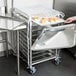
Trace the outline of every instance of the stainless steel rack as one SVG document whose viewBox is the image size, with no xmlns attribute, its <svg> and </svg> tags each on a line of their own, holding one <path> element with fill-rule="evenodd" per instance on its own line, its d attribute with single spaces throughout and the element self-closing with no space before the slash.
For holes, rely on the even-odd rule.
<svg viewBox="0 0 76 76">
<path fill-rule="evenodd" d="M 28 64 L 27 68 L 28 68 L 30 73 L 32 74 L 36 72 L 36 71 L 35 67 L 32 67 L 36 64 L 40 64 L 38 63 L 44 62 L 50 60 L 54 59 L 52 60 L 54 60 L 56 65 L 58 65 L 60 63 L 60 59 L 59 55 L 60 51 L 61 48 L 65 48 L 66 46 L 66 48 L 71 47 L 75 45 L 75 43 L 74 39 L 75 41 L 74 37 L 75 39 L 74 34 L 74 29 L 73 30 L 72 28 L 71 31 L 68 30 L 71 30 L 69 29 L 67 29 L 72 27 L 74 28 L 74 25 L 75 24 L 69 25 L 61 25 L 64 23 L 56 23 L 57 26 L 55 27 L 51 27 L 51 25 L 49 26 L 45 25 L 47 26 L 43 26 L 36 23 L 31 20 L 31 16 L 29 15 L 25 12 L 25 13 L 17 9 L 13 8 L 12 11 L 13 9 L 13 15 L 14 15 L 21 18 L 21 19 L 25 21 L 25 24 L 26 28 L 20 29 L 19 28 L 17 35 L 18 33 L 17 39 L 18 37 L 18 43 L 17 47 L 19 51 L 20 51 L 23 56 L 21 58 Z M 58 35 L 56 34 L 60 34 L 56 37 L 59 38 L 58 36 L 60 35 L 60 37 L 62 36 L 67 39 L 63 39 L 65 40 L 64 42 L 62 37 L 62 40 L 59 42 L 63 41 L 62 44 L 63 42 L 62 47 L 59 43 L 58 45 L 60 46 L 57 46 L 57 44 L 55 45 L 56 42 L 53 41 L 51 42 L 48 48 L 44 49 L 46 48 L 44 46 L 40 48 L 35 48 L 37 44 L 37 43 L 40 44 L 40 39 L 42 38 L 47 34 L 45 34 L 48 30 L 52 35 L 52 32 L 57 32 L 54 34 Z M 71 34 L 72 38 L 68 35 L 68 36 L 67 38 L 67 34 L 65 34 L 65 32 L 69 34 Z M 58 15 L 60 18 L 59 14 L 60 13 L 58 13 L 57 17 Z M 52 45 L 52 44 L 55 46 L 51 46 L 50 45 Z M 49 35 L 51 34 L 46 33 Z M 69 40 L 67 40 L 68 38 L 69 37 Z M 51 36 L 54 37 L 54 35 Z M 64 44 L 67 43 L 67 45 Z M 42 45 L 38 45 L 41 46 L 42 46 Z M 68 33 L 67 31 L 68 31 L 69 31 Z M 60 14 L 61 16 L 61 13 Z M 44 36 L 43 35 L 44 33 Z M 56 38 L 55 39 L 56 41 Z M 54 42 L 54 44 L 53 43 Z"/>
<path fill-rule="evenodd" d="M 36 71 L 35 67 L 33 67 L 33 65 L 46 61 L 53 59 L 55 59 L 57 62 L 58 63 L 60 62 L 56 60 L 60 58 L 59 55 L 59 54 L 58 50 L 52 49 L 54 50 L 50 49 L 51 50 L 47 49 L 49 50 L 43 50 L 35 51 L 31 50 L 31 47 L 39 35 L 43 28 L 40 26 L 41 27 L 37 26 L 33 26 L 30 28 L 33 28 L 29 30 L 29 27 L 28 27 L 25 29 L 19 31 L 19 47 L 20 51 L 24 56 L 26 58 L 24 58 L 28 65 L 28 69 L 29 68 L 31 73 L 35 73 Z M 30 36 L 29 34 L 30 32 Z"/>
</svg>

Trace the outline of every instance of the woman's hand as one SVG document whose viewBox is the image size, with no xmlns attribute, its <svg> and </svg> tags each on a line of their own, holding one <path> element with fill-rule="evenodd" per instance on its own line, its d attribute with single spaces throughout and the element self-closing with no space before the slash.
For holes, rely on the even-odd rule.
<svg viewBox="0 0 76 76">
<path fill-rule="evenodd" d="M 70 17 L 66 19 L 64 23 L 70 23 L 76 20 L 76 16 L 72 16 L 74 17 Z"/>
</svg>

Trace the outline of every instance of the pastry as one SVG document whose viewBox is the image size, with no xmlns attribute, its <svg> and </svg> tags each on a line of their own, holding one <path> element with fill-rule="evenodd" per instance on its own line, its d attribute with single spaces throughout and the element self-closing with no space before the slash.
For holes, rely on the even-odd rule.
<svg viewBox="0 0 76 76">
<path fill-rule="evenodd" d="M 44 24 L 45 23 L 49 20 L 46 18 L 41 18 L 40 21 L 40 23 Z"/>
<path fill-rule="evenodd" d="M 38 17 L 36 16 L 34 16 L 33 15 L 32 20 L 38 20 Z"/>
<path fill-rule="evenodd" d="M 55 22 L 59 19 L 56 17 L 50 17 L 49 19 L 48 17 L 48 22 Z"/>
</svg>

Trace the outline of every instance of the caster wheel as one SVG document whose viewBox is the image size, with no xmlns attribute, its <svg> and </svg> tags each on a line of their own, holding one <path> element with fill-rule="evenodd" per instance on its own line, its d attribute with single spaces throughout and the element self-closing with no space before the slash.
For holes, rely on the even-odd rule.
<svg viewBox="0 0 76 76">
<path fill-rule="evenodd" d="M 30 68 L 30 73 L 33 74 L 35 74 L 36 70 L 35 66 L 34 68 L 33 66 L 31 70 Z"/>
<path fill-rule="evenodd" d="M 59 65 L 61 62 L 61 58 L 56 59 L 54 61 L 55 65 Z"/>
<path fill-rule="evenodd" d="M 33 75 L 34 74 L 36 73 L 36 68 L 34 67 L 30 68 L 27 69 L 29 73 Z"/>
</svg>

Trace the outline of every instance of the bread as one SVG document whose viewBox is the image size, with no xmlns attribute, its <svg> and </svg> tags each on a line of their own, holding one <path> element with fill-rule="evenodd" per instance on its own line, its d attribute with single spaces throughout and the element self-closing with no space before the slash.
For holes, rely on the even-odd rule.
<svg viewBox="0 0 76 76">
<path fill-rule="evenodd" d="M 46 18 L 41 18 L 40 21 L 40 23 L 44 24 L 45 23 L 49 20 Z"/>
<path fill-rule="evenodd" d="M 48 17 L 48 22 L 55 22 L 59 19 L 56 17 L 50 17 L 49 19 Z"/>
<path fill-rule="evenodd" d="M 36 16 L 34 16 L 33 15 L 32 20 L 38 20 L 38 17 Z"/>
</svg>

